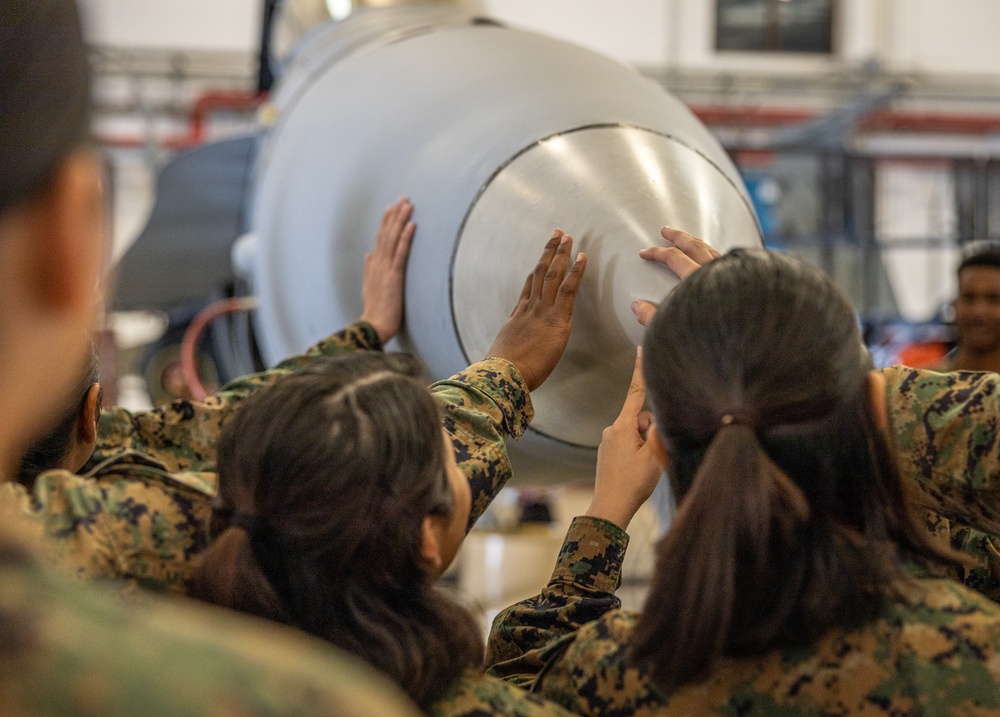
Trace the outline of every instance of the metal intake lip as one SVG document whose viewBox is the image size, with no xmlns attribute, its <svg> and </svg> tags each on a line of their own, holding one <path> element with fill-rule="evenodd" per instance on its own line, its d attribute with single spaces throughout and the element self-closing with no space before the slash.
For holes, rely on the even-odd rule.
<svg viewBox="0 0 1000 717">
<path fill-rule="evenodd" d="M 588 253 L 588 268 L 574 314 L 574 329 L 566 353 L 553 374 L 532 396 L 536 414 L 531 429 L 548 438 L 583 448 L 597 448 L 603 428 L 615 420 L 630 381 L 636 346 L 644 334 L 630 308 L 633 299 L 661 300 L 676 284 L 675 276 L 665 268 L 639 259 L 639 250 L 660 242 L 659 229 L 664 223 L 704 238 L 720 250 L 757 243 L 759 234 L 754 213 L 730 179 L 702 154 L 666 134 L 631 126 L 607 125 L 584 127 L 549 137 L 524 150 L 494 174 L 469 210 L 458 241 L 452 268 L 452 311 L 462 348 L 469 362 L 484 356 L 517 299 L 524 279 L 536 262 L 539 244 L 556 226 L 575 238 L 574 250 Z"/>
</svg>

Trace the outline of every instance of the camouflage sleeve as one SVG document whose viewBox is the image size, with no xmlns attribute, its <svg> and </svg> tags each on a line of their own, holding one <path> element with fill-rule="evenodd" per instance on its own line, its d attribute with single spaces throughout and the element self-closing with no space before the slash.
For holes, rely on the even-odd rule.
<svg viewBox="0 0 1000 717">
<path fill-rule="evenodd" d="M 888 412 L 904 480 L 915 488 L 914 498 L 921 508 L 935 511 L 952 520 L 989 534 L 1000 535 L 1000 383 L 998 374 L 962 372 L 944 374 L 902 367 L 893 367 L 880 371 L 886 380 Z"/>
<path fill-rule="evenodd" d="M 488 642 L 486 663 L 489 674 L 521 686 L 530 685 L 543 671 L 546 665 L 568 647 L 579 628 L 620 607 L 620 601 L 614 594 L 621 582 L 621 568 L 628 542 L 628 534 L 609 521 L 581 515 L 573 520 L 566 536 L 549 583 L 539 595 L 512 606 L 501 612 L 494 621 Z"/>
<path fill-rule="evenodd" d="M 1000 543 L 996 537 L 961 525 L 952 525 L 950 532 L 950 546 L 972 559 L 972 564 L 959 569 L 958 579 L 968 587 L 982 594 L 996 602 L 1000 602 L 1000 552 L 997 548 Z"/>
<path fill-rule="evenodd" d="M 472 508 L 469 524 L 470 529 L 510 478 L 512 473 L 506 452 L 506 437 L 520 438 L 534 416 L 529 392 L 517 368 L 509 361 L 493 358 L 476 363 L 449 379 L 432 384 L 430 390 L 443 407 L 445 429 L 451 437 L 458 466 L 469 479 L 472 493 Z"/>
<path fill-rule="evenodd" d="M 304 354 L 288 358 L 276 365 L 273 370 L 295 371 L 307 366 L 317 358 L 335 356 L 345 353 L 358 350 L 379 351 L 383 350 L 383 345 L 374 327 L 366 322 L 358 321 L 336 333 L 321 340 L 308 349 Z"/>
<path fill-rule="evenodd" d="M 551 702 L 494 677 L 470 670 L 454 681 L 444 695 L 427 709 L 429 717 L 483 717 L 487 716 L 518 717 L 569 717 L 573 714 Z"/>
<path fill-rule="evenodd" d="M 215 471 L 216 449 L 222 427 L 242 400 L 293 371 L 308 365 L 316 359 L 357 350 L 381 350 L 381 343 L 373 327 L 363 322 L 357 322 L 315 344 L 302 355 L 286 359 L 269 371 L 239 377 L 202 402 L 179 400 L 153 410 L 134 414 L 122 408 L 103 410 L 99 425 L 98 444 L 84 471 L 125 451 L 144 453 L 158 460 L 166 470 L 173 472 L 197 471 Z"/>
<path fill-rule="evenodd" d="M 132 463 L 118 464 L 93 476 L 80 476 L 64 471 L 50 471 L 39 475 L 30 497 L 20 485 L 9 484 L 0 487 L 0 501 L 9 506 L 17 506 L 26 531 L 30 530 L 36 543 L 45 547 L 44 554 L 65 572 L 86 580 L 103 579 L 124 580 L 139 587 L 182 594 L 199 555 L 207 545 L 206 527 L 210 513 L 210 503 L 215 487 L 214 475 L 166 474 L 154 467 Z"/>
<path fill-rule="evenodd" d="M 0 622 L 4 626 L 0 649 L 0 714 L 19 717 L 72 717 L 79 716 L 236 717 L 414 717 L 418 714 L 394 684 L 340 651 L 296 633 L 233 613 L 182 601 L 138 600 L 124 607 L 118 595 L 93 586 L 71 583 L 38 564 L 28 550 L 5 534 L 0 540 Z"/>
</svg>

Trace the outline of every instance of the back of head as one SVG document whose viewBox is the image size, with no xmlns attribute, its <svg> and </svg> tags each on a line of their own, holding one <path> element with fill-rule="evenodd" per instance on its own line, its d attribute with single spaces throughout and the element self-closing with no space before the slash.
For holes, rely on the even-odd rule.
<svg viewBox="0 0 1000 717">
<path fill-rule="evenodd" d="M 0 452 L 0 471 L 9 474 L 17 470 L 17 460 L 33 438 L 52 426 L 66 402 L 86 349 L 85 335 L 93 326 L 103 244 L 100 166 L 96 155 L 87 148 L 90 129 L 89 67 L 75 0 L 0 0 L 0 167 L 0 341 L 5 350 L 0 355 L 0 410 L 18 420 L 5 423 Z"/>
<path fill-rule="evenodd" d="M 89 133 L 90 108 L 88 63 L 75 0 L 0 0 L 0 128 L 0 164 L 4 169 L 0 176 L 0 214 L 13 205 L 28 198 L 41 189 L 63 159 L 72 151 L 84 143 Z"/>
<path fill-rule="evenodd" d="M 789 256 L 761 251 L 735 251 L 698 270 L 666 299 L 649 328 L 644 345 L 644 370 L 654 414 L 669 455 L 669 472 L 680 510 L 661 546 L 655 582 L 637 629 L 633 655 L 668 690 L 697 677 L 720 655 L 744 655 L 813 639 L 834 624 L 852 624 L 870 615 L 901 575 L 900 560 L 904 553 L 939 556 L 912 522 L 893 459 L 873 409 L 870 380 L 871 360 L 862 342 L 850 303 L 825 274 Z"/>
<path fill-rule="evenodd" d="M 481 661 L 481 640 L 472 618 L 434 592 L 421 561 L 420 547 L 424 518 L 430 514 L 449 514 L 455 508 L 446 475 L 439 408 L 421 381 L 417 360 L 405 355 L 362 352 L 337 358 L 289 376 L 246 402 L 223 431 L 219 455 L 220 490 L 215 515 L 217 538 L 204 556 L 192 583 L 192 592 L 203 599 L 297 627 L 355 653 L 389 674 L 422 706 L 438 696 L 461 671 Z"/>
</svg>

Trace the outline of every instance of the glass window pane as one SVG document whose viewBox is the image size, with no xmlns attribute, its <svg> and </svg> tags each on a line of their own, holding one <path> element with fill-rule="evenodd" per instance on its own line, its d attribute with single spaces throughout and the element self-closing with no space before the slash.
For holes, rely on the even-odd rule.
<svg viewBox="0 0 1000 717">
<path fill-rule="evenodd" d="M 833 0 L 717 0 L 716 33 L 716 46 L 717 50 L 785 52 L 828 53 L 832 51 L 831 33 Z"/>
</svg>

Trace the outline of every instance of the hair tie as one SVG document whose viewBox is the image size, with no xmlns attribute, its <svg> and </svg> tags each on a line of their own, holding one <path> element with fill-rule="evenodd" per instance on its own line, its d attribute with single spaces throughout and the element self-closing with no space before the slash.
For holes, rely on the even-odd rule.
<svg viewBox="0 0 1000 717">
<path fill-rule="evenodd" d="M 746 426 L 751 428 L 755 428 L 755 422 L 749 412 L 744 409 L 727 409 L 723 414 L 720 420 L 719 427 L 721 428 L 733 425 L 739 425 Z"/>
<path fill-rule="evenodd" d="M 236 526 L 242 528 L 251 536 L 255 535 L 261 529 L 261 522 L 258 516 L 250 514 L 237 512 L 232 515 L 229 522 L 231 526 Z"/>
</svg>

